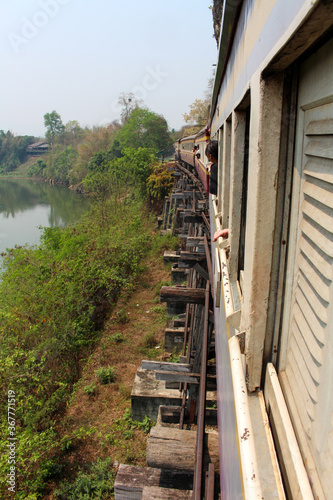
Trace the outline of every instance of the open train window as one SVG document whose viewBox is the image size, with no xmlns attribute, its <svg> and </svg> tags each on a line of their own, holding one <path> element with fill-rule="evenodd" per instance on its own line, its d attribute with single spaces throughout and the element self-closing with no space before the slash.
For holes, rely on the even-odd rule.
<svg viewBox="0 0 333 500">
<path fill-rule="evenodd" d="M 244 147 L 244 153 L 243 176 L 241 204 L 240 229 L 239 241 L 238 262 L 238 268 L 237 277 L 242 289 L 242 271 L 244 270 L 245 248 L 246 222 L 247 203 L 248 183 L 248 176 L 249 154 L 249 140 L 250 118 L 250 106 L 247 107 L 246 114 L 245 128 Z"/>
<path fill-rule="evenodd" d="M 250 95 L 248 93 L 239 107 L 232 112 L 231 133 L 231 150 L 230 173 L 230 183 L 229 222 L 228 226 L 230 229 L 229 244 L 230 242 L 229 274 L 230 280 L 234 283 L 238 282 L 242 290 L 242 272 L 244 268 L 245 239 L 246 229 L 246 214 L 247 202 L 248 180 L 249 146 L 250 112 Z"/>
<path fill-rule="evenodd" d="M 230 172 L 231 150 L 231 116 L 224 122 L 223 129 L 223 133 L 222 142 L 220 139 L 219 164 L 220 169 L 219 174 L 218 203 L 218 210 L 222 215 L 222 228 L 226 228 L 229 227 L 229 212 L 230 190 Z"/>
<path fill-rule="evenodd" d="M 223 184 L 222 183 L 223 161 L 223 156 L 224 144 L 223 140 L 224 134 L 224 129 L 223 125 L 222 125 L 218 132 L 218 143 L 219 147 L 218 152 L 218 192 L 217 196 L 218 200 L 217 210 L 220 214 L 222 211 L 222 188 Z"/>
</svg>

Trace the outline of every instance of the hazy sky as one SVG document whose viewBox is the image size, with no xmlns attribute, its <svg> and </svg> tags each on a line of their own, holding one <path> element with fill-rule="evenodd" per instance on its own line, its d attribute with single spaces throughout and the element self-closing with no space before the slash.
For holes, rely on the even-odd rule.
<svg viewBox="0 0 333 500">
<path fill-rule="evenodd" d="M 217 58 L 216 43 L 214 39 L 210 0 L 93 0 L 1 0 L 0 9 L 1 36 L 0 129 L 10 130 L 16 135 L 28 135 L 43 136 L 45 132 L 43 115 L 55 109 L 61 116 L 63 123 L 76 119 L 81 125 L 97 125 L 112 121 L 120 117 L 118 101 L 119 94 L 132 92 L 142 99 L 148 108 L 164 116 L 171 128 L 179 129 L 184 123 L 182 115 L 189 111 L 189 105 L 197 98 L 203 98 Z"/>
</svg>

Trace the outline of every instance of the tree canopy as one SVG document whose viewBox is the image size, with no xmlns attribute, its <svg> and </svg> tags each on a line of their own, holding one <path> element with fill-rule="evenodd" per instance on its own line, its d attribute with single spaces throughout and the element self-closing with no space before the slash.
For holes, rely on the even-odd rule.
<svg viewBox="0 0 333 500">
<path fill-rule="evenodd" d="M 131 112 L 130 116 L 124 126 L 120 130 L 117 135 L 118 140 L 121 148 L 125 148 L 132 147 L 136 149 L 140 147 L 143 148 L 151 148 L 157 151 L 164 149 L 171 144 L 171 140 L 166 120 L 161 116 L 153 112 L 146 109 L 136 108 Z"/>
<path fill-rule="evenodd" d="M 207 89 L 204 94 L 204 99 L 196 99 L 190 106 L 190 112 L 182 115 L 186 123 L 203 127 L 207 124 L 209 118 L 210 106 L 213 89 L 214 81 L 214 77 L 211 77 L 208 81 Z"/>
<path fill-rule="evenodd" d="M 25 160 L 27 146 L 35 142 L 35 138 L 32 136 L 16 136 L 10 131 L 5 132 L 2 130 L 0 130 L 0 173 L 10 172 L 16 169 L 19 165 L 19 164 Z"/>
<path fill-rule="evenodd" d="M 199 100 L 201 99 L 196 99 L 190 106 L 190 112 L 183 115 L 183 117 L 186 123 L 195 124 L 203 126 L 207 123 L 208 118 L 210 99 Z"/>
<path fill-rule="evenodd" d="M 54 110 L 50 113 L 46 113 L 44 116 L 44 125 L 47 130 L 46 137 L 52 145 L 56 140 L 58 143 L 65 130 L 65 127 L 62 122 L 60 115 Z"/>
</svg>

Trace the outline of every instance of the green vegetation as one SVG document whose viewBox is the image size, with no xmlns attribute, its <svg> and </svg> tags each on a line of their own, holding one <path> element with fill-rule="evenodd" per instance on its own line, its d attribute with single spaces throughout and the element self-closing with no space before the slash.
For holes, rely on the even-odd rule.
<svg viewBox="0 0 333 500">
<path fill-rule="evenodd" d="M 60 115 L 54 110 L 50 113 L 46 113 L 44 116 L 44 124 L 47 131 L 46 136 L 47 140 L 52 144 L 54 144 L 56 138 L 59 140 L 65 131 L 65 127 L 62 122 Z"/>
<path fill-rule="evenodd" d="M 64 460 L 81 442 L 87 442 L 97 436 L 97 430 L 91 427 L 63 432 L 60 423 L 81 384 L 81 394 L 91 402 L 106 390 L 118 391 L 128 398 L 128 386 L 120 385 L 115 362 L 102 359 L 107 344 L 100 341 L 106 319 L 111 315 L 120 297 L 129 298 L 144 270 L 143 259 L 151 251 L 157 253 L 171 245 L 180 244 L 176 238 L 153 236 L 155 227 L 147 207 L 148 198 L 161 199 L 172 185 L 172 174 L 156 164 L 156 152 L 170 141 L 165 120 L 152 112 L 134 107 L 128 110 L 123 126 L 113 124 L 106 128 L 83 130 L 75 121 L 63 126 L 60 116 L 54 111 L 45 115 L 45 123 L 52 146 L 51 152 L 30 167 L 30 174 L 68 184 L 79 181 L 95 202 L 88 215 L 67 228 L 43 228 L 40 247 L 21 247 L 10 250 L 5 254 L 0 286 L 0 387 L 2 392 L 15 398 L 15 432 L 16 500 L 36 500 L 44 496 L 51 482 L 59 484 L 64 474 L 71 478 L 60 485 L 53 498 L 109 498 L 114 472 L 108 461 L 103 459 L 79 469 L 75 478 L 64 472 Z M 100 449 L 113 445 L 118 447 L 115 457 L 133 464 L 142 452 L 134 446 L 136 432 L 148 432 L 152 423 L 147 418 L 141 423 L 132 421 L 129 410 L 111 425 L 107 433 L 98 435 Z M 127 344 L 121 331 L 129 320 L 126 299 L 113 315 L 117 330 L 109 339 L 108 345 L 114 350 Z M 93 378 L 82 384 L 82 373 L 96 348 L 100 349 L 102 366 L 92 368 Z M 137 343 L 149 357 L 156 354 L 157 337 L 152 329 Z M 1 436 L 8 436 L 7 398 L 2 398 L 0 420 Z M 8 470 L 7 440 L 0 441 L 0 467 L 3 472 Z M 8 492 L 7 475 L 0 476 L 0 496 L 5 499 Z M 0 134 L 0 141 L 13 141 L 11 134 Z M 164 318 L 162 310 L 156 307 L 159 317 Z M 1 172 L 10 172 L 8 156 L 7 167 Z"/>
<path fill-rule="evenodd" d="M 107 458 L 106 460 L 99 460 L 94 464 L 92 464 L 84 470 L 80 469 L 78 474 L 74 483 L 62 483 L 59 489 L 55 493 L 54 498 L 58 500 L 85 500 L 89 499 L 100 500 L 105 500 L 112 497 L 111 496 L 113 489 L 113 481 L 115 476 L 115 472 L 112 468 L 111 458 Z"/>
<path fill-rule="evenodd" d="M 13 172 L 25 159 L 26 155 L 26 150 L 29 145 L 35 142 L 35 138 L 31 136 L 19 136 L 15 137 L 11 131 L 4 132 L 3 130 L 0 130 L 0 174 L 4 174 L 9 172 Z"/>
<path fill-rule="evenodd" d="M 26 494 L 40 491 L 50 472 L 50 464 L 60 451 L 55 426 L 55 416 L 65 408 L 70 397 L 73 385 L 79 378 L 83 360 L 88 356 L 98 339 L 105 315 L 117 298 L 121 290 L 126 288 L 141 270 L 140 260 L 148 248 L 152 230 L 142 202 L 135 200 L 126 200 L 126 211 L 106 212 L 107 220 L 101 221 L 99 205 L 88 216 L 73 227 L 62 229 L 44 228 L 41 247 L 37 248 L 24 247 L 11 250 L 5 258 L 5 269 L 0 287 L 0 385 L 3 394 L 14 390 L 16 402 L 16 432 L 18 436 L 16 455 L 19 470 L 17 499 L 29 498 Z M 4 437 L 8 432 L 6 402 L 3 398 L 1 409 L 1 433 Z M 7 464 L 6 440 L 1 440 L 1 470 L 6 470 Z M 2 475 L 1 484 L 4 489 L 6 476 Z M 35 475 L 37 468 L 41 473 Z"/>
<path fill-rule="evenodd" d="M 109 367 L 102 367 L 96 370 L 95 373 L 96 377 L 97 377 L 101 384 L 105 385 L 114 382 L 116 378 L 116 374 L 115 367 L 107 366 Z"/>
<path fill-rule="evenodd" d="M 60 486 L 54 493 L 55 500 L 85 500 L 89 499 L 98 500 L 105 500 L 112 497 L 113 489 L 113 483 L 116 471 L 110 458 L 104 460 L 98 459 L 95 463 L 87 465 L 84 470 L 80 468 L 75 480 L 72 484 L 67 481 L 62 482 Z M 132 420 L 131 413 L 128 408 L 124 413 L 122 417 L 116 419 L 109 431 L 109 433 L 104 435 L 104 439 L 110 442 L 117 442 L 120 438 L 125 441 L 131 442 L 135 437 L 134 431 L 138 429 L 147 434 L 153 425 L 153 423 L 146 415 L 142 423 Z M 125 452 L 127 457 L 128 462 L 135 460 L 135 450 L 127 447 Z"/>
</svg>

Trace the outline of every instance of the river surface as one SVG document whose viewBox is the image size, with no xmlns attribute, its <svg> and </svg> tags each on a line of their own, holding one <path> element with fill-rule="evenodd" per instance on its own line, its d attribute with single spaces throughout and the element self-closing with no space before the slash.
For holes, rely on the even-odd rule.
<svg viewBox="0 0 333 500">
<path fill-rule="evenodd" d="M 41 231 L 38 227 L 62 227 L 76 221 L 89 207 L 89 199 L 63 186 L 51 185 L 45 182 L 22 179 L 12 179 L 0 178 L 0 253 L 17 245 L 23 245 L 27 244 L 34 245 L 39 243 Z"/>
</svg>

